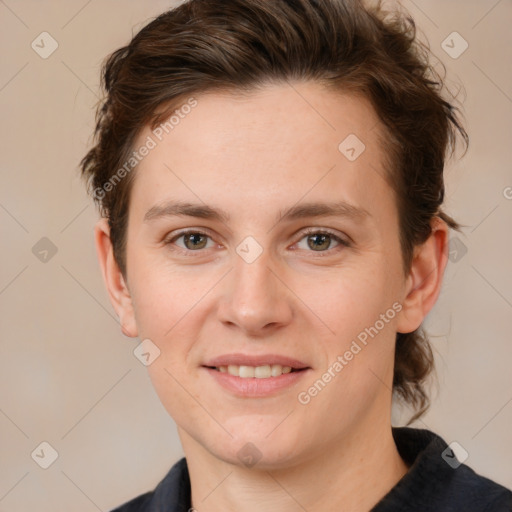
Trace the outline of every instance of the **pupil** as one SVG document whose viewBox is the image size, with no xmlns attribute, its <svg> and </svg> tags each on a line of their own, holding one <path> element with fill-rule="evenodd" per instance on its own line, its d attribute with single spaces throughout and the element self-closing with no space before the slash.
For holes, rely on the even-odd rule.
<svg viewBox="0 0 512 512">
<path fill-rule="evenodd" d="M 315 249 L 313 250 L 320 248 L 327 248 L 329 245 L 329 241 L 330 235 L 318 234 L 317 235 L 313 235 L 309 238 L 312 239 L 317 239 L 319 238 L 323 241 L 320 243 L 324 245 L 318 245 L 314 243 L 310 244 L 309 243 L 310 248 Z M 325 243 L 327 239 L 327 244 L 325 244 Z"/>
<path fill-rule="evenodd" d="M 187 242 L 191 242 L 192 248 L 196 248 L 200 246 L 201 245 L 201 241 L 199 240 L 202 238 L 202 234 L 196 233 L 194 234 L 186 235 L 186 238 L 185 238 Z M 203 241 L 203 246 L 204 244 L 204 239 Z"/>
</svg>

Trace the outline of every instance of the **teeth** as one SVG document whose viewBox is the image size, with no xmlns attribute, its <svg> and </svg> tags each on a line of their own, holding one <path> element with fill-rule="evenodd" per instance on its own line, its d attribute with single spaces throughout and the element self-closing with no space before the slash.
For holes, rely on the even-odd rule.
<svg viewBox="0 0 512 512">
<path fill-rule="evenodd" d="M 271 367 L 270 365 L 267 365 L 263 366 L 255 367 L 254 372 L 254 377 L 259 378 L 266 378 L 271 377 L 272 371 L 271 372 Z"/>
<path fill-rule="evenodd" d="M 215 368 L 220 372 L 243 378 L 262 378 L 277 377 L 283 374 L 290 373 L 292 369 L 291 367 L 278 365 L 265 365 L 256 367 L 243 365 L 239 366 L 236 365 L 222 366 Z"/>
</svg>

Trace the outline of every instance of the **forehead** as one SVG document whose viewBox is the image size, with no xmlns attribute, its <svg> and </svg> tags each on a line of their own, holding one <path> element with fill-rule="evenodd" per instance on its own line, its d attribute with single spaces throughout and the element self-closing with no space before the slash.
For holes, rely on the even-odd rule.
<svg viewBox="0 0 512 512">
<path fill-rule="evenodd" d="M 239 208 L 269 207 L 274 202 L 280 209 L 282 201 L 299 201 L 306 193 L 309 199 L 328 196 L 333 200 L 362 201 L 370 204 L 384 191 L 389 196 L 392 190 L 385 184 L 381 143 L 381 126 L 372 105 L 364 97 L 329 91 L 316 82 L 269 85 L 252 93 L 212 92 L 194 96 L 192 101 L 185 100 L 162 124 L 153 129 L 146 127 L 139 135 L 136 148 L 150 141 L 151 148 L 137 166 L 133 195 L 134 202 L 149 205 L 169 195 L 214 203 L 230 201 Z"/>
</svg>

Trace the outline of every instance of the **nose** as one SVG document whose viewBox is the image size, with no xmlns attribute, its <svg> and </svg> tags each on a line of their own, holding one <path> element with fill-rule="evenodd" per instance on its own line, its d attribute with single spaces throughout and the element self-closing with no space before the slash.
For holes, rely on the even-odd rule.
<svg viewBox="0 0 512 512">
<path fill-rule="evenodd" d="M 230 273 L 224 289 L 224 294 L 218 310 L 220 321 L 232 328 L 239 328 L 245 335 L 256 336 L 266 336 L 290 323 L 293 316 L 293 310 L 292 303 L 293 295 L 283 282 L 286 282 L 285 276 L 280 274 L 271 263 L 265 251 L 254 261 L 249 263 L 235 254 L 234 268 Z"/>
</svg>

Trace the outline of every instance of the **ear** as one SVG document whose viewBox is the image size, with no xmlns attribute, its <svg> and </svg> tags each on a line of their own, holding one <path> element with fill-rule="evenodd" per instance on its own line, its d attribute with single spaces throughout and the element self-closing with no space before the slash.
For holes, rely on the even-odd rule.
<svg viewBox="0 0 512 512">
<path fill-rule="evenodd" d="M 110 299 L 112 305 L 119 319 L 123 334 L 130 337 L 136 337 L 138 333 L 136 325 L 132 299 L 124 278 L 114 257 L 113 250 L 113 246 L 110 237 L 110 230 L 107 219 L 103 218 L 97 222 L 95 229 L 95 243 L 98 257 L 102 272 L 103 277 Z"/>
<path fill-rule="evenodd" d="M 397 331 L 401 333 L 408 333 L 417 329 L 434 305 L 440 293 L 442 281 L 448 258 L 448 244 L 449 232 L 448 227 L 442 219 L 435 217 L 432 222 L 432 232 L 428 239 L 420 246 L 415 247 L 412 263 L 406 282 L 405 297 L 402 302 L 403 307 L 399 315 L 397 325 Z"/>
</svg>

